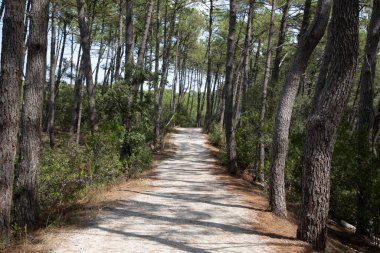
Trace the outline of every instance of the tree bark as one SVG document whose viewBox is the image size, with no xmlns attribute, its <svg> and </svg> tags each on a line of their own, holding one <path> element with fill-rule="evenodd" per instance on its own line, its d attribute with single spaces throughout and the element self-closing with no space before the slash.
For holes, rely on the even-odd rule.
<svg viewBox="0 0 380 253">
<path fill-rule="evenodd" d="M 211 75 L 212 65 L 211 44 L 212 40 L 213 22 L 213 8 L 214 8 L 213 4 L 213 0 L 210 0 L 209 22 L 208 30 L 209 36 L 208 35 L 207 51 L 207 55 L 208 59 L 207 68 L 206 85 L 207 89 L 207 103 L 206 107 L 205 124 L 205 128 L 206 132 L 208 132 L 210 127 L 211 121 L 212 110 L 211 97 Z"/>
<path fill-rule="evenodd" d="M 74 89 L 74 96 L 72 108 L 72 112 L 71 125 L 70 132 L 73 137 L 73 140 L 74 138 L 78 144 L 79 142 L 80 133 L 81 119 L 82 108 L 83 94 L 83 81 L 84 77 L 83 70 L 83 66 L 82 61 L 79 63 L 80 67 L 78 73 L 76 77 Z"/>
<path fill-rule="evenodd" d="M 337 130 L 345 108 L 354 77 L 357 61 L 359 46 L 359 1 L 334 0 L 330 34 L 329 39 L 333 48 L 333 54 L 328 71 L 325 85 L 322 91 L 313 111 L 309 116 L 306 128 L 306 138 L 304 148 L 303 160 L 302 189 L 302 197 L 297 235 L 297 238 L 310 243 L 314 249 L 319 250 L 325 249 L 327 232 L 327 223 L 329 207 L 330 187 L 330 176 L 331 160 L 335 142 Z"/>
<path fill-rule="evenodd" d="M 280 25 L 279 35 L 276 50 L 275 58 L 272 73 L 272 78 L 273 84 L 277 84 L 277 83 L 279 79 L 280 68 L 282 57 L 282 53 L 285 41 L 286 36 L 287 26 L 288 15 L 290 7 L 292 0 L 286 0 L 286 2 L 282 8 L 282 17 Z"/>
<path fill-rule="evenodd" d="M 100 31 L 101 36 L 99 50 L 97 62 L 95 69 L 95 85 L 99 84 L 98 83 L 98 79 L 100 66 L 104 53 L 105 49 L 104 48 L 104 36 L 105 22 L 105 18 L 103 14 L 101 29 L 101 33 Z"/>
<path fill-rule="evenodd" d="M 116 56 L 115 73 L 114 77 L 116 81 L 118 81 L 120 77 L 121 73 L 120 72 L 122 55 L 123 33 L 123 0 L 120 0 L 119 5 L 119 15 L 118 34 L 117 47 Z"/>
<path fill-rule="evenodd" d="M 125 80 L 129 80 L 133 71 L 132 72 L 132 68 L 134 63 L 133 50 L 134 52 L 134 39 L 133 18 L 133 0 L 126 0 L 126 38 L 125 59 Z"/>
<path fill-rule="evenodd" d="M 272 54 L 272 41 L 274 30 L 274 23 L 276 3 L 275 0 L 272 0 L 271 14 L 269 31 L 268 38 L 268 43 L 267 56 L 264 74 L 263 90 L 262 97 L 262 106 L 260 116 L 259 151 L 259 166 L 257 170 L 257 178 L 259 182 L 264 182 L 264 178 L 265 156 L 265 128 L 264 130 L 265 123 L 265 119 L 267 104 L 267 93 L 270 75 L 271 62 Z"/>
<path fill-rule="evenodd" d="M 270 169 L 270 208 L 277 216 L 287 216 L 286 208 L 285 191 L 284 172 L 289 142 L 289 131 L 294 103 L 300 81 L 307 67 L 310 57 L 312 53 L 324 34 L 329 20 L 332 0 L 319 0 L 316 14 L 313 23 L 304 35 L 300 39 L 291 64 L 286 76 L 284 86 L 281 93 L 275 123 L 275 127 L 273 132 L 272 151 L 272 157 Z"/>
<path fill-rule="evenodd" d="M 24 42 L 23 38 L 24 26 L 25 1 L 4 0 L 5 12 L 3 22 L 1 60 L 0 91 L 0 185 L 0 247 L 7 244 L 10 236 L 11 220 L 11 213 L 14 175 L 14 170 L 19 124 L 21 89 L 21 79 L 23 71 L 22 60 L 23 62 Z"/>
<path fill-rule="evenodd" d="M 54 149 L 55 143 L 55 132 L 54 128 L 55 120 L 55 92 L 56 94 L 55 87 L 55 74 L 57 62 L 56 51 L 56 30 L 57 26 L 56 9 L 56 5 L 55 0 L 52 0 L 51 4 L 52 4 L 51 30 L 51 34 L 50 57 L 50 71 L 49 92 L 48 115 L 48 119 L 47 130 L 49 135 L 49 139 L 50 147 Z"/>
<path fill-rule="evenodd" d="M 248 17 L 246 29 L 246 33 L 244 45 L 243 56 L 243 69 L 242 84 L 240 88 L 240 92 L 238 104 L 236 110 L 236 120 L 237 122 L 240 118 L 241 112 L 246 110 L 246 102 L 249 98 L 248 97 L 249 75 L 249 65 L 250 55 L 252 43 L 252 25 L 254 8 L 255 0 L 250 0 L 249 4 Z"/>
<path fill-rule="evenodd" d="M 156 126 L 158 126 L 157 132 L 155 133 L 158 133 L 158 137 L 161 138 L 161 129 L 160 124 L 162 115 L 163 99 L 166 84 L 167 80 L 169 63 L 170 54 L 172 42 L 172 39 L 174 32 L 176 16 L 178 9 L 177 0 L 174 1 L 173 11 L 170 22 L 170 28 L 168 36 L 164 36 L 166 42 L 164 46 L 164 49 L 162 61 L 162 74 L 159 87 L 158 113 L 156 117 Z"/>
<path fill-rule="evenodd" d="M 373 8 L 369 25 L 368 30 L 365 49 L 364 59 L 361 71 L 360 80 L 360 93 L 358 119 L 358 134 L 357 138 L 358 144 L 358 163 L 357 174 L 358 178 L 357 185 L 357 221 L 356 232 L 360 234 L 367 234 L 367 230 L 370 226 L 371 214 L 371 200 L 374 174 L 373 167 L 373 139 L 374 111 L 373 107 L 374 95 L 374 86 L 378 45 L 380 37 L 380 0 L 373 0 Z"/>
<path fill-rule="evenodd" d="M 179 50 L 180 44 L 179 35 L 179 31 L 177 35 L 178 39 L 178 40 L 176 44 L 176 54 L 175 67 L 173 75 L 172 88 L 172 95 L 171 99 L 170 108 L 172 115 L 175 111 L 176 99 L 176 88 L 177 84 L 178 74 L 180 67 L 180 54 Z"/>
<path fill-rule="evenodd" d="M 57 78 L 55 81 L 55 93 L 57 97 L 59 90 L 59 86 L 63 75 L 65 71 L 64 72 L 63 66 L 63 62 L 65 50 L 67 37 L 67 22 L 65 19 L 63 27 L 63 33 L 62 46 L 61 51 L 60 58 L 58 66 Z"/>
<path fill-rule="evenodd" d="M 160 123 L 158 119 L 159 101 L 159 66 L 160 44 L 160 0 L 157 0 L 156 7 L 156 19 L 155 50 L 155 72 L 154 93 L 154 113 L 155 117 L 154 118 L 155 122 L 154 129 L 155 138 L 154 139 L 154 145 L 156 149 L 158 146 L 158 142 L 160 126 Z"/>
<path fill-rule="evenodd" d="M 77 0 L 78 21 L 80 30 L 81 43 L 83 52 L 82 59 L 84 66 L 84 75 L 86 79 L 86 87 L 88 95 L 89 105 L 89 111 L 91 131 L 94 132 L 98 130 L 97 115 L 96 111 L 95 86 L 93 82 L 92 68 L 91 63 L 91 41 L 90 37 L 89 28 L 85 18 L 84 5 L 84 0 Z"/>
<path fill-rule="evenodd" d="M 230 173 L 236 174 L 238 170 L 236 145 L 234 123 L 233 125 L 234 103 L 233 99 L 234 95 L 233 72 L 234 67 L 235 45 L 236 22 L 237 16 L 236 0 L 230 0 L 229 25 L 229 29 L 227 43 L 226 63 L 225 80 L 225 101 L 224 118 L 226 141 L 228 161 L 228 168 Z"/>
<path fill-rule="evenodd" d="M 38 189 L 38 175 L 40 170 L 41 146 L 42 119 L 43 97 L 45 82 L 47 46 L 48 24 L 48 14 L 49 0 L 34 0 L 31 7 L 28 49 L 28 55 L 26 71 L 26 77 L 23 95 L 24 103 L 21 124 L 20 147 L 20 157 L 19 164 L 16 171 L 15 182 L 14 207 L 14 218 L 16 223 L 23 228 L 25 227 L 30 228 L 35 226 L 37 217 L 38 207 L 37 197 Z"/>
</svg>

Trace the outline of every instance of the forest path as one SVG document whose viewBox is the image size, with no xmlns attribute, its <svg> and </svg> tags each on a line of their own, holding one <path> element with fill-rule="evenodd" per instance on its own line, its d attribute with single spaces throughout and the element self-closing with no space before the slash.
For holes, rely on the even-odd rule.
<svg viewBox="0 0 380 253">
<path fill-rule="evenodd" d="M 176 151 L 172 157 L 161 161 L 157 166 L 155 179 L 148 182 L 148 188 L 141 190 L 123 188 L 118 201 L 109 207 L 100 215 L 82 227 L 55 234 L 56 239 L 54 245 L 47 251 L 56 253 L 81 252 L 231 252 L 278 252 L 280 248 L 286 252 L 308 252 L 307 247 L 296 241 L 291 237 L 256 229 L 257 225 L 264 228 L 267 224 L 258 224 L 259 215 L 265 209 L 259 209 L 248 202 L 237 192 L 229 188 L 232 179 L 228 176 L 221 176 L 215 172 L 216 162 L 207 146 L 207 140 L 200 129 L 190 129 L 178 128 L 174 136 Z"/>
</svg>

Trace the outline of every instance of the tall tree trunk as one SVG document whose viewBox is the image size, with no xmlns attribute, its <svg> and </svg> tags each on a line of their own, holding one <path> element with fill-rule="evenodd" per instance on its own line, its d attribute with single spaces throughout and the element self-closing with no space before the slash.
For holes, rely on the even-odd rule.
<svg viewBox="0 0 380 253">
<path fill-rule="evenodd" d="M 286 2 L 282 8 L 282 17 L 280 27 L 278 40 L 276 50 L 275 58 L 272 73 L 272 79 L 274 84 L 277 84 L 279 78 L 281 59 L 282 61 L 282 53 L 285 41 L 286 36 L 287 26 L 288 15 L 290 7 L 292 0 L 286 0 Z"/>
<path fill-rule="evenodd" d="M 0 91 L 0 185 L 0 247 L 7 244 L 10 236 L 11 220 L 11 213 L 14 175 L 14 170 L 19 124 L 21 89 L 21 79 L 23 71 L 22 60 L 23 62 L 24 42 L 23 38 L 24 24 L 25 1 L 4 0 L 5 12 L 3 22 L 1 60 Z"/>
<path fill-rule="evenodd" d="M 207 102 L 205 120 L 205 129 L 207 133 L 210 129 L 210 127 L 212 111 L 211 96 L 211 78 L 212 64 L 211 45 L 212 41 L 213 21 L 213 11 L 214 7 L 213 4 L 213 0 L 210 0 L 209 22 L 208 31 L 209 34 L 208 38 L 207 49 L 207 55 L 208 59 L 207 68 L 206 85 L 207 89 Z"/>
<path fill-rule="evenodd" d="M 121 66 L 122 53 L 123 35 L 123 0 L 120 0 L 119 5 L 119 16 L 118 35 L 117 44 L 116 59 L 115 76 L 114 76 L 116 81 L 119 80 L 121 72 L 120 70 Z"/>
<path fill-rule="evenodd" d="M 189 78 L 189 89 L 187 98 L 186 107 L 186 111 L 187 115 L 189 111 L 190 100 L 192 89 L 193 78 L 194 70 L 191 70 L 191 75 L 189 72 L 190 77 Z M 191 119 L 191 114 L 190 117 Z M 190 73 L 190 70 L 189 71 Z"/>
<path fill-rule="evenodd" d="M 126 35 L 125 62 L 125 80 L 129 80 L 133 71 L 132 72 L 132 68 L 134 63 L 133 50 L 134 52 L 134 39 L 133 18 L 133 0 L 126 0 Z"/>
<path fill-rule="evenodd" d="M 269 32 L 268 37 L 268 41 L 267 56 L 264 74 L 263 90 L 262 95 L 262 101 L 260 117 L 259 150 L 259 166 L 257 169 L 257 177 L 259 182 L 264 182 L 264 178 L 265 156 L 265 128 L 264 130 L 267 104 L 267 94 L 268 86 L 270 75 L 272 52 L 272 41 L 274 29 L 274 18 L 276 5 L 275 0 L 272 0 L 271 14 Z"/>
<path fill-rule="evenodd" d="M 360 234 L 367 234 L 367 230 L 370 226 L 371 214 L 371 205 L 370 205 L 372 198 L 371 190 L 372 192 L 374 174 L 373 161 L 373 139 L 374 111 L 373 107 L 374 93 L 374 85 L 378 45 L 380 37 L 380 0 L 373 0 L 373 8 L 369 25 L 366 42 L 364 59 L 361 71 L 360 82 L 360 93 L 358 119 L 358 134 L 357 138 L 358 144 L 358 163 L 357 174 L 358 178 L 357 185 L 357 228 L 356 232 Z"/>
<path fill-rule="evenodd" d="M 198 69 L 198 86 L 197 103 L 197 123 L 196 121 L 197 127 L 200 127 L 201 123 L 201 114 L 202 116 L 201 107 L 201 99 L 202 91 L 201 93 L 202 83 L 203 82 L 200 71 Z"/>
<path fill-rule="evenodd" d="M 249 5 L 248 16 L 244 46 L 243 55 L 243 72 L 242 85 L 239 92 L 241 93 L 239 97 L 239 101 L 238 105 L 236 109 L 237 113 L 237 119 L 235 120 L 239 120 L 241 112 L 246 110 L 246 106 L 245 104 L 248 99 L 249 99 L 248 95 L 249 77 L 249 62 L 252 43 L 252 25 L 255 0 L 250 0 Z"/>
<path fill-rule="evenodd" d="M 257 81 L 257 78 L 259 70 L 259 62 L 261 47 L 261 41 L 259 38 L 258 43 L 257 49 L 256 51 L 255 58 L 252 70 L 253 73 L 251 74 L 252 78 L 251 86 L 252 86 L 256 85 Z"/>
<path fill-rule="evenodd" d="M 48 120 L 47 129 L 49 136 L 50 147 L 54 148 L 55 144 L 55 135 L 54 131 L 55 111 L 55 75 L 57 59 L 56 54 L 56 30 L 57 26 L 56 9 L 56 5 L 55 0 L 52 0 L 52 5 L 51 28 L 51 35 L 50 58 L 50 71 L 49 92 L 48 115 Z"/>
<path fill-rule="evenodd" d="M 172 94 L 171 101 L 170 105 L 171 113 L 174 113 L 175 112 L 175 108 L 176 92 L 177 92 L 176 90 L 178 75 L 179 70 L 180 66 L 179 67 L 180 61 L 179 43 L 180 44 L 179 38 L 176 44 L 176 54 L 175 67 L 173 75 L 172 88 Z M 177 35 L 178 39 L 179 37 L 179 32 Z"/>
<path fill-rule="evenodd" d="M 326 245 L 328 210 L 329 212 L 330 182 L 330 176 L 331 160 L 335 142 L 337 130 L 345 108 L 354 77 L 357 61 L 359 46 L 359 1 L 334 0 L 330 34 L 333 56 L 328 70 L 326 82 L 320 95 L 320 99 L 313 105 L 313 111 L 309 116 L 306 128 L 306 137 L 303 158 L 302 197 L 297 238 L 308 242 L 317 250 L 323 250 Z"/>
<path fill-rule="evenodd" d="M 70 55 L 71 53 L 70 62 L 70 85 L 74 84 L 73 83 L 74 73 L 74 42 L 75 44 L 74 37 L 74 33 L 72 29 L 71 31 L 71 46 Z"/>
<path fill-rule="evenodd" d="M 224 118 L 226 141 L 228 161 L 228 168 L 231 174 L 236 174 L 238 170 L 236 145 L 234 124 L 233 123 L 234 105 L 233 96 L 234 98 L 233 69 L 234 69 L 235 43 L 236 23 L 237 15 L 236 0 L 230 0 L 229 25 L 228 38 L 227 43 L 226 66 L 226 73 L 224 90 L 225 100 Z"/>
<path fill-rule="evenodd" d="M 143 68 L 144 60 L 144 55 L 148 38 L 151 21 L 152 17 L 153 7 L 154 2 L 153 0 L 149 0 L 149 3 L 147 15 L 145 21 L 144 29 L 143 34 L 141 41 L 140 49 L 139 50 L 137 63 L 138 67 Z"/>
<path fill-rule="evenodd" d="M 5 1 L 2 1 L 0 8 L 0 21 L 2 19 L 4 12 L 5 5 Z"/>
<path fill-rule="evenodd" d="M 156 119 L 156 126 L 159 126 L 161 121 L 163 105 L 163 98 L 167 80 L 169 64 L 170 52 L 171 51 L 172 39 L 174 32 L 176 16 L 178 9 L 177 0 L 174 1 L 173 11 L 170 22 L 170 28 L 168 36 L 165 38 L 167 42 L 165 43 L 163 56 L 162 65 L 162 76 L 160 81 L 159 94 L 158 113 Z M 161 131 L 160 126 L 158 129 L 158 136 L 160 139 L 161 135 Z"/>
<path fill-rule="evenodd" d="M 89 107 L 90 121 L 91 131 L 94 132 L 98 130 L 97 115 L 96 111 L 95 88 L 93 81 L 90 50 L 91 50 L 91 41 L 90 37 L 89 28 L 85 18 L 84 5 L 84 0 L 77 0 L 78 20 L 80 31 L 81 43 L 83 52 L 82 59 L 84 66 L 84 73 L 86 80 L 86 86 L 88 95 L 89 103 Z"/>
<path fill-rule="evenodd" d="M 303 17 L 300 29 L 300 33 L 298 35 L 298 39 L 300 39 L 306 32 L 309 27 L 311 12 L 311 6 L 312 0 L 305 0 L 303 15 Z"/>
<path fill-rule="evenodd" d="M 159 147 L 158 146 L 159 131 L 160 127 L 160 122 L 158 118 L 159 102 L 159 66 L 160 44 L 160 0 L 157 0 L 156 7 L 156 19 L 155 50 L 155 76 L 156 74 L 154 85 L 154 113 L 155 117 L 154 134 L 155 134 L 154 143 L 155 148 Z"/>
<path fill-rule="evenodd" d="M 284 86 L 281 94 L 275 121 L 275 127 L 273 132 L 272 151 L 272 156 L 270 170 L 270 186 L 269 195 L 270 208 L 276 215 L 283 216 L 287 215 L 286 207 L 285 192 L 284 172 L 289 142 L 289 130 L 294 103 L 297 92 L 302 76 L 306 70 L 310 57 L 312 53 L 324 34 L 329 20 L 332 0 L 319 0 L 316 14 L 313 23 L 300 39 L 290 67 L 287 73 Z"/>
<path fill-rule="evenodd" d="M 26 77 L 23 95 L 24 103 L 21 124 L 20 147 L 20 159 L 15 178 L 14 215 L 15 222 L 21 227 L 33 227 L 36 223 L 38 207 L 37 197 L 38 183 L 38 176 L 40 169 L 42 120 L 43 96 L 45 82 L 47 46 L 48 24 L 48 14 L 49 0 L 34 0 L 31 9 L 30 17 L 31 21 L 29 30 L 28 55 L 26 71 Z"/>
<path fill-rule="evenodd" d="M 82 61 L 79 63 L 80 67 L 78 73 L 76 77 L 74 89 L 74 96 L 72 108 L 72 112 L 71 125 L 70 132 L 73 138 L 74 139 L 75 139 L 78 144 L 79 142 L 80 131 L 81 119 L 81 112 L 83 96 L 83 83 L 82 83 L 84 78 Z"/>
<path fill-rule="evenodd" d="M 65 19 L 63 27 L 63 33 L 62 46 L 61 51 L 60 58 L 58 66 L 57 78 L 55 82 L 55 93 L 57 97 L 57 95 L 59 91 L 59 86 L 63 75 L 65 71 L 64 72 L 63 66 L 63 62 L 65 50 L 67 37 L 67 22 Z"/>
<path fill-rule="evenodd" d="M 95 70 L 95 85 L 99 84 L 98 83 L 98 80 L 100 65 L 105 51 L 104 46 L 104 36 L 105 22 L 105 18 L 103 14 L 100 36 L 101 36 L 99 50 L 97 62 Z"/>
</svg>

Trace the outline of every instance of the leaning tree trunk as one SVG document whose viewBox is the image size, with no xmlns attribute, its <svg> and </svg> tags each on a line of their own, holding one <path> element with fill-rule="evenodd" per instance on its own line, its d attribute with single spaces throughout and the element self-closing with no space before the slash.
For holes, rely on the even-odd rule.
<svg viewBox="0 0 380 253">
<path fill-rule="evenodd" d="M 29 30 L 28 55 L 26 71 L 26 76 L 23 95 L 24 103 L 21 124 L 20 147 L 20 157 L 19 164 L 16 170 L 15 183 L 14 206 L 14 220 L 22 228 L 26 227 L 29 228 L 35 226 L 36 222 L 38 207 L 37 197 L 38 189 L 38 176 L 40 169 L 41 147 L 42 116 L 43 100 L 43 94 L 45 83 L 48 25 L 48 14 L 49 0 L 34 0 L 32 6 L 30 16 L 31 20 Z"/>
<path fill-rule="evenodd" d="M 210 126 L 212 113 L 211 94 L 211 75 L 212 65 L 211 44 L 212 40 L 213 22 L 213 8 L 214 8 L 213 4 L 213 0 L 210 0 L 209 22 L 208 32 L 209 34 L 208 38 L 207 51 L 207 55 L 208 59 L 207 68 L 206 85 L 207 89 L 207 103 L 206 107 L 205 124 L 205 129 L 207 133 L 210 129 Z"/>
<path fill-rule="evenodd" d="M 132 73 L 133 73 L 132 69 L 134 61 L 133 55 L 134 45 L 134 41 L 133 20 L 133 0 L 126 0 L 126 31 L 125 38 L 126 42 L 125 49 L 125 74 L 124 78 L 128 81 L 130 78 Z"/>
<path fill-rule="evenodd" d="M 267 52 L 267 56 L 264 74 L 263 90 L 262 97 L 262 101 L 260 117 L 260 121 L 259 144 L 259 166 L 257 169 L 257 177 L 259 182 L 264 182 L 264 178 L 265 156 L 265 128 L 264 130 L 266 112 L 267 104 L 267 98 L 268 86 L 270 75 L 271 62 L 272 54 L 272 41 L 274 30 L 275 7 L 276 5 L 275 0 L 272 0 L 271 14 L 269 32 L 268 37 Z"/>
<path fill-rule="evenodd" d="M 63 67 L 63 63 L 65 51 L 67 38 L 67 33 L 68 35 L 67 28 L 67 22 L 65 19 L 63 27 L 63 33 L 62 46 L 60 54 L 60 58 L 59 62 L 58 67 L 57 79 L 55 80 L 56 86 L 56 96 L 59 90 L 59 86 L 61 82 L 62 77 L 65 71 L 65 68 Z"/>
<path fill-rule="evenodd" d="M 118 34 L 117 45 L 115 71 L 115 79 L 117 82 L 120 78 L 121 73 L 121 60 L 122 56 L 123 30 L 123 0 L 120 0 L 119 5 L 119 17 Z"/>
<path fill-rule="evenodd" d="M 139 75 L 142 75 L 138 78 L 138 82 L 135 83 L 137 84 L 134 84 L 134 92 L 138 91 L 139 86 L 143 86 L 144 81 L 145 81 L 143 77 L 143 72 L 145 71 L 144 64 L 144 56 L 148 39 L 149 31 L 151 23 L 154 2 L 155 1 L 151 0 L 149 2 L 148 11 L 146 16 L 143 34 L 141 41 L 141 44 L 139 49 L 137 63 Z"/>
<path fill-rule="evenodd" d="M 367 230 L 370 226 L 371 214 L 371 193 L 373 185 L 374 172 L 373 163 L 373 138 L 374 112 L 373 108 L 374 92 L 374 85 L 378 45 L 380 37 L 380 0 L 373 0 L 373 9 L 368 30 L 365 51 L 364 59 L 361 71 L 360 82 L 360 93 L 358 119 L 358 134 L 357 138 L 358 144 L 358 164 L 357 173 L 358 177 L 357 184 L 357 227 L 356 232 L 360 234 L 367 234 Z"/>
<path fill-rule="evenodd" d="M 95 90 L 95 86 L 93 82 L 93 78 L 92 71 L 90 49 L 91 51 L 91 43 L 89 30 L 88 25 L 85 18 L 84 5 L 84 0 L 77 0 L 78 21 L 80 30 L 81 44 L 83 52 L 82 59 L 84 66 L 84 75 L 86 79 L 86 86 L 88 95 L 89 103 L 89 107 L 90 121 L 91 131 L 94 132 L 98 130 L 97 116 L 96 109 Z"/>
<path fill-rule="evenodd" d="M 319 98 L 313 106 L 313 111 L 309 116 L 306 128 L 306 137 L 303 157 L 302 196 L 297 234 L 297 238 L 308 242 L 317 250 L 322 250 L 326 247 L 327 223 L 329 209 L 330 187 L 330 176 L 331 160 L 335 142 L 337 130 L 344 112 L 346 104 L 353 81 L 356 67 L 359 47 L 359 1 L 334 0 L 330 34 L 329 39 L 333 48 L 332 52 L 333 56 L 330 63 L 325 84 Z"/>
<path fill-rule="evenodd" d="M 272 157 L 270 169 L 270 189 L 269 191 L 270 207 L 275 214 L 279 216 L 287 216 L 286 208 L 285 191 L 284 172 L 289 142 L 289 130 L 294 102 L 302 76 L 306 70 L 310 57 L 312 53 L 324 34 L 329 20 L 332 0 L 319 0 L 316 14 L 313 23 L 306 33 L 301 37 L 286 77 L 284 86 L 281 94 L 275 121 L 275 127 L 273 132 L 272 151 Z"/>
<path fill-rule="evenodd" d="M 176 43 L 176 53 L 175 62 L 172 85 L 172 92 L 170 106 L 170 110 L 173 115 L 175 113 L 176 97 L 176 90 L 178 75 L 180 67 L 180 56 L 179 47 L 180 41 L 178 38 L 178 41 Z M 179 39 L 179 30 L 177 36 Z"/>
<path fill-rule="evenodd" d="M 282 17 L 280 25 L 279 35 L 276 50 L 275 58 L 272 73 L 272 79 L 274 84 L 277 84 L 279 78 L 280 68 L 282 57 L 282 53 L 285 41 L 286 36 L 287 26 L 288 15 L 290 7 L 292 0 L 286 0 L 286 2 L 282 8 Z"/>
<path fill-rule="evenodd" d="M 254 9 L 255 0 L 250 0 L 249 5 L 248 16 L 244 46 L 243 55 L 242 54 L 243 60 L 243 71 L 242 84 L 239 91 L 240 92 L 238 104 L 236 110 L 236 120 L 237 122 L 240 118 L 241 113 L 246 110 L 246 103 L 249 98 L 248 96 L 249 76 L 249 62 L 252 43 L 252 25 Z"/>
<path fill-rule="evenodd" d="M 13 190 L 14 168 L 17 143 L 17 138 L 19 126 L 19 119 L 22 75 L 23 71 L 23 67 L 21 63 L 23 59 L 24 45 L 23 35 L 24 29 L 24 23 L 25 1 L 4 0 L 5 12 L 3 22 L 2 40 L 1 61 L 0 90 L 0 184 L 0 248 L 7 244 L 10 235 L 12 198 Z"/>
<path fill-rule="evenodd" d="M 236 142 L 235 135 L 235 131 L 233 122 L 234 106 L 234 100 L 233 102 L 234 92 L 233 75 L 235 50 L 234 46 L 235 42 L 236 25 L 237 13 L 236 0 L 230 0 L 229 27 L 227 46 L 225 80 L 224 92 L 225 98 L 224 120 L 225 128 L 226 141 L 228 161 L 228 168 L 231 174 L 236 174 L 238 169 L 237 160 Z"/>
<path fill-rule="evenodd" d="M 50 147 L 54 148 L 55 144 L 54 122 L 55 120 L 55 93 L 56 95 L 55 86 L 55 74 L 57 62 L 56 51 L 56 30 L 57 26 L 56 9 L 56 4 L 54 0 L 52 2 L 51 30 L 50 61 L 50 72 L 49 90 L 48 115 L 47 130 L 49 137 Z"/>
<path fill-rule="evenodd" d="M 161 125 L 160 127 L 161 122 L 163 106 L 163 97 L 168 75 L 169 61 L 172 42 L 172 38 L 174 33 L 175 23 L 176 18 L 178 9 L 178 0 L 175 0 L 174 3 L 172 16 L 170 22 L 170 28 L 168 36 L 165 39 L 168 41 L 165 44 L 164 48 L 162 64 L 162 74 L 160 82 L 159 91 L 158 111 L 156 117 L 156 128 L 157 126 L 156 132 L 158 135 L 159 141 L 162 136 L 161 135 Z"/>
</svg>

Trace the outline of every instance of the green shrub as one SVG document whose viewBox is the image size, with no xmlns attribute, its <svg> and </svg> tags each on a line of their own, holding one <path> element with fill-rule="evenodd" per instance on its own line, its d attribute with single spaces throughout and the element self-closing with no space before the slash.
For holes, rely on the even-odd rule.
<svg viewBox="0 0 380 253">
<path fill-rule="evenodd" d="M 212 123 L 210 127 L 209 135 L 209 139 L 212 145 L 216 146 L 217 147 L 224 147 L 225 145 L 225 136 L 224 131 L 220 125 L 221 124 L 216 123 Z"/>
</svg>

